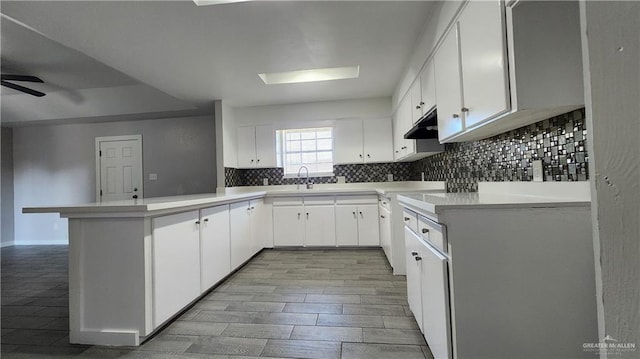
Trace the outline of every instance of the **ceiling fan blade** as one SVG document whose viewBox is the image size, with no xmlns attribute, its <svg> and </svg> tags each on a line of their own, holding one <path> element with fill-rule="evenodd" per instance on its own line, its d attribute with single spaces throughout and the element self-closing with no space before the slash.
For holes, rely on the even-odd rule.
<svg viewBox="0 0 640 359">
<path fill-rule="evenodd" d="M 19 91 L 38 97 L 42 97 L 46 95 L 47 94 L 38 91 L 27 88 L 23 86 L 4 81 L 5 80 L 0 80 L 0 85 Z"/>
<path fill-rule="evenodd" d="M 2 74 L 0 77 L 1 80 L 10 81 L 15 81 L 34 82 L 43 83 L 45 82 L 41 79 L 35 76 L 21 75 L 16 75 Z"/>
</svg>

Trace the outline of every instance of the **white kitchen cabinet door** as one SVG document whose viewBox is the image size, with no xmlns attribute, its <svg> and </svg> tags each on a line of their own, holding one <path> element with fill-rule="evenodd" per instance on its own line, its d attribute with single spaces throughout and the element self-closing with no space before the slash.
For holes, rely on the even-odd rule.
<svg viewBox="0 0 640 359">
<path fill-rule="evenodd" d="M 435 74 L 433 60 L 430 60 L 425 66 L 425 67 L 420 75 L 420 79 L 422 99 L 422 110 L 423 114 L 427 114 L 432 108 L 436 106 Z"/>
<path fill-rule="evenodd" d="M 420 263 L 421 303 L 422 311 L 422 328 L 424 335 L 435 358 L 452 358 L 451 349 L 449 291 L 447 259 L 435 250 L 426 245 L 421 243 L 422 247 L 422 259 Z"/>
<path fill-rule="evenodd" d="M 245 201 L 241 202 L 230 204 L 230 239 L 231 257 L 230 255 L 231 269 L 233 270 L 242 265 L 245 261 L 251 257 L 251 238 L 250 221 L 251 213 L 249 203 L 250 202 Z"/>
<path fill-rule="evenodd" d="M 272 227 L 267 222 L 267 217 L 265 211 L 264 199 L 256 199 L 250 201 L 250 206 L 251 212 L 250 216 L 251 228 L 251 248 L 250 252 L 252 256 L 257 253 L 266 246 L 267 238 Z"/>
<path fill-rule="evenodd" d="M 470 1 L 459 18 L 459 33 L 461 65 L 463 84 L 463 102 L 465 110 L 464 122 L 466 129 L 485 120 L 492 118 L 509 110 L 508 73 L 505 52 L 505 44 L 504 11 L 501 1 L 494 0 L 490 1 Z"/>
<path fill-rule="evenodd" d="M 413 121 L 412 120 L 411 100 L 410 96 L 406 96 L 400 104 L 398 111 L 398 115 L 399 127 L 400 133 L 398 133 L 399 141 L 403 144 L 400 148 L 400 157 L 404 158 L 416 152 L 415 149 L 415 140 L 407 139 L 404 138 L 404 135 L 412 126 Z"/>
<path fill-rule="evenodd" d="M 198 210 L 183 213 L 155 218 L 152 221 L 153 232 L 152 236 L 153 278 L 153 324 L 156 328 L 163 323 L 201 294 L 200 270 L 200 257 L 199 216 Z"/>
<path fill-rule="evenodd" d="M 305 224 L 304 215 L 302 206 L 273 206 L 273 220 L 274 246 L 304 246 Z"/>
<path fill-rule="evenodd" d="M 421 257 L 421 252 L 422 246 L 416 234 L 414 233 L 405 226 L 404 233 L 405 233 L 406 269 L 407 297 L 409 306 L 414 316 L 421 331 L 423 331 L 423 315 L 422 310 L 421 269 L 421 261 L 415 259 Z"/>
<path fill-rule="evenodd" d="M 256 166 L 256 135 L 254 126 L 242 126 L 237 128 L 237 146 L 238 168 L 252 168 Z"/>
<path fill-rule="evenodd" d="M 334 127 L 334 164 L 342 164 L 363 163 L 364 159 L 363 154 L 363 121 L 360 119 L 342 119 L 335 121 Z"/>
<path fill-rule="evenodd" d="M 260 125 L 255 127 L 255 131 L 256 167 L 265 168 L 272 168 L 277 166 L 276 161 L 276 154 L 275 131 L 273 125 Z"/>
<path fill-rule="evenodd" d="M 336 205 L 335 209 L 336 241 L 338 246 L 358 246 L 358 214 L 356 205 Z"/>
<path fill-rule="evenodd" d="M 231 254 L 230 241 L 230 228 L 229 205 L 224 205 L 201 210 L 200 231 L 201 293 L 209 289 L 223 278 L 230 273 L 231 269 L 230 258 Z"/>
<path fill-rule="evenodd" d="M 313 205 L 304 207 L 305 215 L 305 246 L 323 246 L 336 247 L 336 242 L 335 215 L 335 210 L 333 205 Z"/>
<path fill-rule="evenodd" d="M 401 133 L 399 118 L 399 113 L 400 111 L 399 106 L 392 118 L 392 125 L 393 147 L 393 157 L 394 161 L 400 160 L 402 156 L 402 148 L 404 145 L 403 133 Z"/>
<path fill-rule="evenodd" d="M 421 80 L 418 76 L 410 89 L 411 107 L 411 124 L 415 124 L 423 115 L 423 105 L 424 103 L 422 99 L 422 95 Z"/>
<path fill-rule="evenodd" d="M 386 208 L 379 207 L 379 218 L 380 244 L 384 251 L 392 267 L 394 266 L 391 239 L 391 214 Z"/>
<path fill-rule="evenodd" d="M 367 205 L 363 204 L 364 205 L 358 205 L 357 209 L 358 211 L 357 215 L 358 219 L 358 246 L 380 246 L 380 237 L 378 215 L 378 204 L 371 204 Z"/>
<path fill-rule="evenodd" d="M 393 143 L 391 123 L 391 118 L 378 118 L 376 119 L 365 119 L 362 121 L 363 125 L 363 129 L 364 149 L 363 154 L 365 163 L 374 163 L 391 162 L 394 160 L 393 153 Z"/>
<path fill-rule="evenodd" d="M 438 116 L 438 127 L 439 139 L 441 142 L 445 139 L 461 132 L 464 128 L 462 105 L 462 82 L 460 70 L 458 36 L 458 25 L 456 23 L 446 36 L 434 56 L 436 95 L 438 102 L 437 106 Z"/>
</svg>

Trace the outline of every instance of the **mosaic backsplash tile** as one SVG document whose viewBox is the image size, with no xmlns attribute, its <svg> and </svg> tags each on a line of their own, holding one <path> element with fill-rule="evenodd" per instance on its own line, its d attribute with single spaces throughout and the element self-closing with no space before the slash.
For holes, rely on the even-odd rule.
<svg viewBox="0 0 640 359">
<path fill-rule="evenodd" d="M 404 163 L 361 164 L 339 165 L 334 166 L 334 177 L 311 177 L 312 183 L 337 183 L 336 176 L 345 176 L 346 183 L 359 182 L 383 182 L 387 180 L 387 174 L 392 173 L 395 181 L 420 180 L 423 172 L 427 181 L 446 181 L 447 192 L 473 192 L 477 191 L 479 181 L 532 181 L 532 161 L 542 159 L 545 181 L 588 181 L 588 156 L 586 148 L 585 110 L 581 109 L 548 119 L 480 141 L 446 144 L 444 152 L 414 162 Z M 225 186 L 257 186 L 263 184 L 263 179 L 267 178 L 270 185 L 293 184 L 300 183 L 298 178 L 283 178 L 283 168 L 251 169 L 241 169 L 225 168 Z"/>
<path fill-rule="evenodd" d="M 446 181 L 447 192 L 476 192 L 478 181 L 532 181 L 532 161 L 543 160 L 544 181 L 588 181 L 588 157 L 586 149 L 585 109 L 581 109 L 542 121 L 484 140 L 460 143 L 445 144 L 445 152 L 413 162 L 413 173 L 412 180 L 420 180 L 421 172 L 425 172 L 425 180 Z"/>
</svg>

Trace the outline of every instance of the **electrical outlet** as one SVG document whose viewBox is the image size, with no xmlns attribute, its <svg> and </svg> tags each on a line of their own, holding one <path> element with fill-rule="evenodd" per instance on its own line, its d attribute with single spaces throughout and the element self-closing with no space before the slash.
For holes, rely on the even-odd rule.
<svg viewBox="0 0 640 359">
<path fill-rule="evenodd" d="M 149 180 L 151 181 L 155 181 L 159 178 L 158 177 L 157 173 L 149 173 Z"/>
<path fill-rule="evenodd" d="M 537 161 L 532 161 L 533 179 L 533 181 L 537 182 L 541 182 L 544 181 L 543 168 L 542 160 L 535 160 Z"/>
<path fill-rule="evenodd" d="M 336 176 L 337 183 L 342 184 L 346 183 L 346 177 L 344 176 Z"/>
<path fill-rule="evenodd" d="M 263 178 L 263 185 L 266 186 L 269 184 L 268 178 Z"/>
<path fill-rule="evenodd" d="M 388 174 L 387 175 L 387 180 L 388 182 L 392 182 L 394 180 L 393 176 L 394 175 L 390 173 Z"/>
</svg>

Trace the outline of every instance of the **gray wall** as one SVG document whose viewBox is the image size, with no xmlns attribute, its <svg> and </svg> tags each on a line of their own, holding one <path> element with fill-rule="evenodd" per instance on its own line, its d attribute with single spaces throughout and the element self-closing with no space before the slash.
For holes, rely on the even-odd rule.
<svg viewBox="0 0 640 359">
<path fill-rule="evenodd" d="M 143 139 L 144 197 L 150 197 L 215 192 L 216 186 L 214 116 L 137 121 L 22 127 L 14 128 L 14 191 L 15 239 L 17 244 L 67 243 L 67 221 L 59 218 L 58 214 L 21 214 L 22 207 L 95 202 L 95 137 L 141 134 Z M 157 173 L 158 181 L 148 181 L 149 173 Z"/>
<path fill-rule="evenodd" d="M 2 127 L 0 141 L 1 147 L 0 151 L 1 157 L 0 161 L 1 167 L 0 171 L 1 175 L 0 181 L 1 185 L 0 201 L 1 203 L 1 217 L 0 221 L 1 233 L 1 242 L 2 246 L 13 244 L 14 238 L 14 223 L 13 204 L 14 206 L 13 187 L 13 133 L 11 128 Z"/>
</svg>

